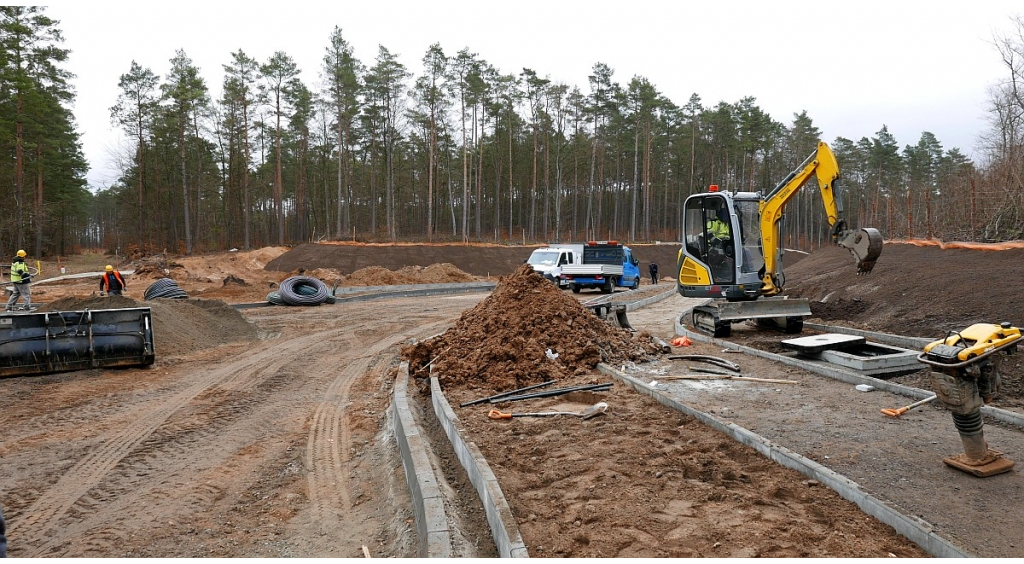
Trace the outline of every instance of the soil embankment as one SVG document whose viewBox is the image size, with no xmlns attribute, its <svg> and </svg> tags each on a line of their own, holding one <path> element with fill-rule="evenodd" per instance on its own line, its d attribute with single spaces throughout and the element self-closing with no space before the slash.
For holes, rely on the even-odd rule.
<svg viewBox="0 0 1024 564">
<path fill-rule="evenodd" d="M 266 270 L 291 272 L 301 268 L 308 270 L 323 268 L 335 269 L 346 275 L 367 267 L 382 267 L 396 272 L 405 267 L 448 263 L 460 270 L 477 277 L 494 278 L 510 274 L 527 259 L 532 251 L 541 246 L 462 245 L 458 244 L 418 245 L 409 244 L 303 244 L 292 249 L 267 263 Z M 629 245 L 640 262 L 641 273 L 646 273 L 650 261 L 656 261 L 660 268 L 660 275 L 672 277 L 680 245 L 673 243 L 656 245 Z"/>
</svg>

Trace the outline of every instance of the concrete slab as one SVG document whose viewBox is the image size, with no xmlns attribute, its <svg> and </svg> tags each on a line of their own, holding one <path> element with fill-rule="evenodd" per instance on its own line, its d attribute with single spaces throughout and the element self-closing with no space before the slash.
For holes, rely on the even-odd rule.
<svg viewBox="0 0 1024 564">
<path fill-rule="evenodd" d="M 818 353 L 827 350 L 843 350 L 865 344 L 866 339 L 860 336 L 839 334 L 835 333 L 825 333 L 827 334 L 814 335 L 780 341 L 782 346 L 805 354 Z"/>
<path fill-rule="evenodd" d="M 918 352 L 887 345 L 875 343 L 867 343 L 858 347 L 844 350 L 827 350 L 817 353 L 819 358 L 834 364 L 851 368 L 866 374 L 877 375 L 921 370 L 921 366 L 917 359 Z"/>
</svg>

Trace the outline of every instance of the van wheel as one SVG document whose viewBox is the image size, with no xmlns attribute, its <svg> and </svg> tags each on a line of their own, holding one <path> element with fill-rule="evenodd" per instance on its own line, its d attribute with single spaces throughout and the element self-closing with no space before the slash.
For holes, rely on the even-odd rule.
<svg viewBox="0 0 1024 564">
<path fill-rule="evenodd" d="M 638 290 L 640 286 L 640 278 L 638 277 L 636 278 L 635 278 L 634 282 L 631 288 L 633 290 Z"/>
<path fill-rule="evenodd" d="M 613 291 L 613 284 L 611 279 L 606 279 L 605 283 L 601 288 L 601 292 L 604 294 L 611 294 Z"/>
<path fill-rule="evenodd" d="M 575 284 L 571 284 L 571 289 L 573 293 L 578 294 L 579 294 L 581 290 L 579 286 Z"/>
</svg>

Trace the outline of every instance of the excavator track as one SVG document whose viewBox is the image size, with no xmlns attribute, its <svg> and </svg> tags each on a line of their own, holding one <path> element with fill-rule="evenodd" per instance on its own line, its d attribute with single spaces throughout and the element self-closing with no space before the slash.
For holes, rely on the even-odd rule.
<svg viewBox="0 0 1024 564">
<path fill-rule="evenodd" d="M 718 338 L 724 338 L 731 336 L 731 324 L 727 321 L 722 321 L 717 308 L 710 306 L 698 306 L 693 309 L 692 314 L 692 323 L 695 328 L 708 335 Z"/>
</svg>

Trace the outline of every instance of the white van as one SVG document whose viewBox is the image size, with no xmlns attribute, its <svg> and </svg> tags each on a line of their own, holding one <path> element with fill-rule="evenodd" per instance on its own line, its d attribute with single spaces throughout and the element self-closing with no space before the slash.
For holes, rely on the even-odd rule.
<svg viewBox="0 0 1024 564">
<path fill-rule="evenodd" d="M 555 245 L 548 247 L 535 249 L 526 261 L 536 271 L 560 287 L 565 289 L 569 286 L 568 282 L 560 278 L 562 265 L 575 265 L 580 263 L 582 256 L 583 244 L 567 244 L 565 245 Z"/>
</svg>

